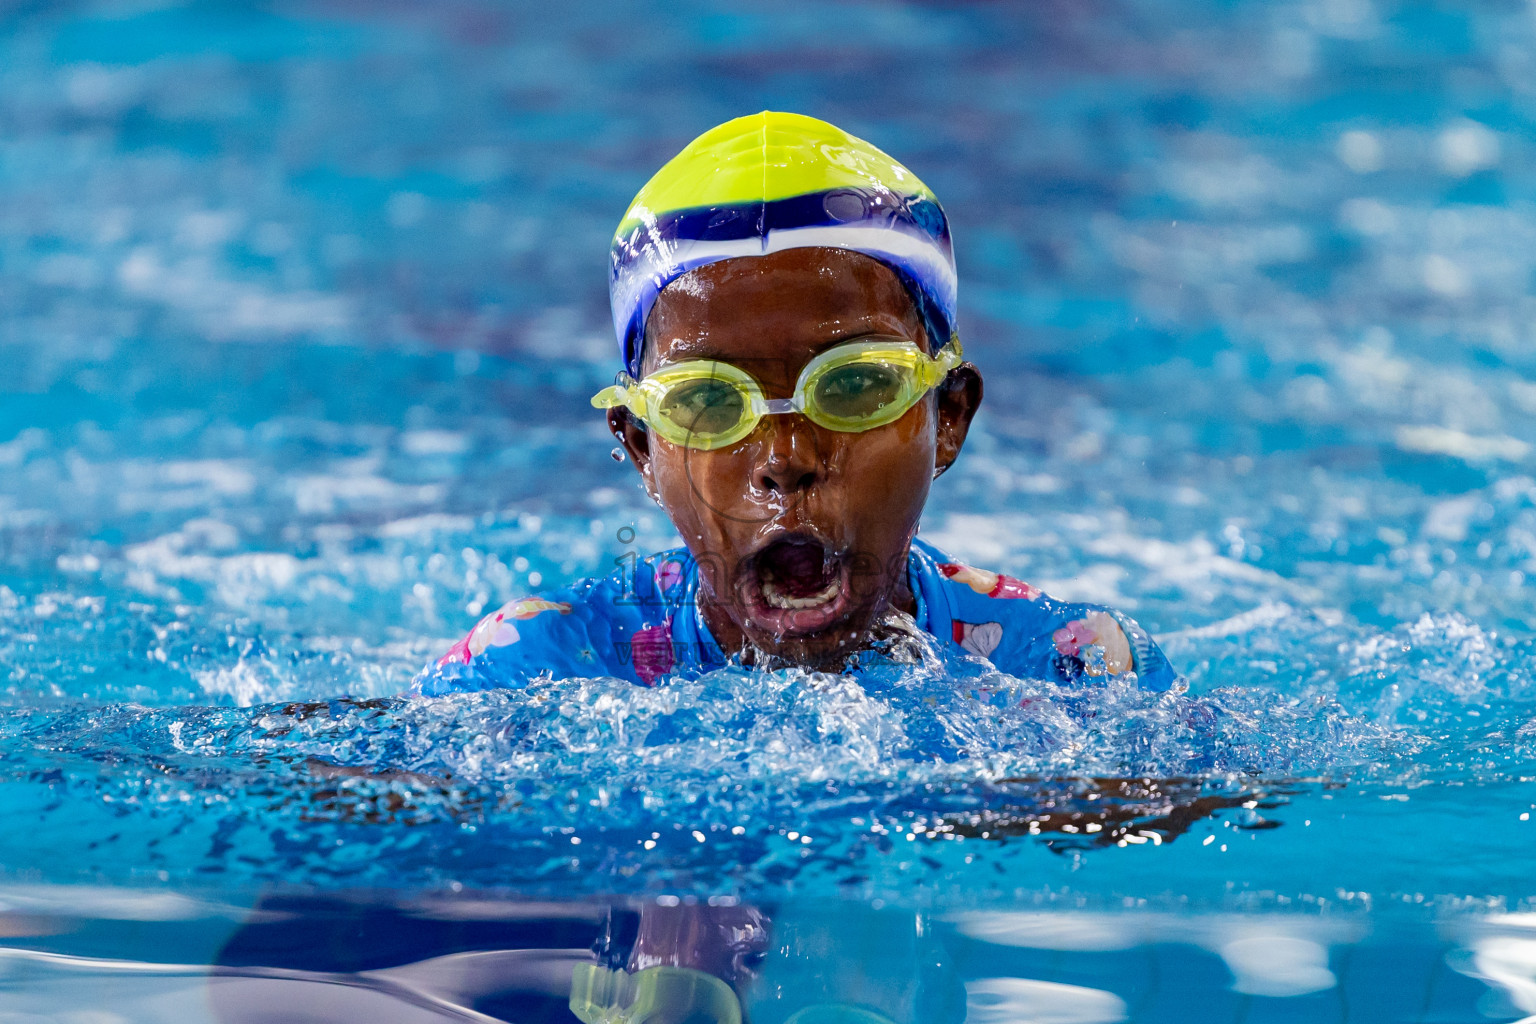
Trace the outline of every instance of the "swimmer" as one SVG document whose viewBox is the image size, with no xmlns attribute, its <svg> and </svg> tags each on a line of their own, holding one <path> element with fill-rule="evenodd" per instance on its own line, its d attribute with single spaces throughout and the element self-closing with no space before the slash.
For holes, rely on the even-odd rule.
<svg viewBox="0 0 1536 1024">
<path fill-rule="evenodd" d="M 653 498 L 682 535 L 684 547 L 622 562 L 616 573 L 507 603 L 487 616 L 412 684 L 422 696 L 520 685 L 536 677 L 618 677 L 649 687 L 734 664 L 851 672 L 916 636 L 945 657 L 980 659 L 1009 675 L 1078 685 L 1122 680 L 1150 690 L 1167 690 L 1179 678 L 1155 643 L 1127 616 L 1108 608 L 1055 600 L 1020 579 L 957 561 L 915 536 L 930 486 L 958 457 L 983 393 L 981 371 L 965 360 L 956 322 L 957 279 L 946 216 L 928 187 L 889 155 L 825 122 L 795 114 L 766 112 L 726 122 L 694 140 L 647 183 L 626 212 L 613 239 L 610 296 L 624 373 L 592 399 Z"/>
</svg>

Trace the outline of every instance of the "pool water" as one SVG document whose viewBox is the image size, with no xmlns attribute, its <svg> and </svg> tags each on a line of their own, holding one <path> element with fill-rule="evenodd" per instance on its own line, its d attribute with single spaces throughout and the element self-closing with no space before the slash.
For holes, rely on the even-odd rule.
<svg viewBox="0 0 1536 1024">
<path fill-rule="evenodd" d="M 120 1 L 8 7 L 0 17 L 0 1021 L 563 1020 L 576 965 L 635 966 L 666 941 L 732 981 L 753 1024 L 839 1001 L 905 1021 L 1489 1021 L 1536 1016 L 1536 448 L 1536 162 L 1531 151 L 1536 19 L 1518 4 L 1120 0 L 1088 5 L 611 4 L 538 10 L 477 2 L 245 4 Z M 547 680 L 524 692 L 397 700 L 415 673 L 499 603 L 676 543 L 586 401 L 616 370 L 605 292 L 607 236 L 646 176 L 704 127 L 764 107 L 818 114 L 892 151 L 935 188 L 954 224 L 967 352 L 986 373 L 987 399 L 961 460 L 934 490 L 922 534 L 954 556 L 1135 615 L 1188 677 L 1181 694 L 954 677 L 931 665 L 862 680 L 736 669 L 652 691 L 604 679 Z"/>
</svg>

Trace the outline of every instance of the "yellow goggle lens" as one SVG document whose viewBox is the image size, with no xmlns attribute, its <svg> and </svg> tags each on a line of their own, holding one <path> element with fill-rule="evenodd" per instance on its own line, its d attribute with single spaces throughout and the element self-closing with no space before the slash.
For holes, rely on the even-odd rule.
<svg viewBox="0 0 1536 1024">
<path fill-rule="evenodd" d="M 882 426 L 899 418 L 962 360 L 958 339 L 953 339 L 935 357 L 929 357 L 907 339 L 882 339 L 846 343 L 819 355 L 802 370 L 793 399 L 769 403 L 754 378 L 734 365 L 708 359 L 665 366 L 637 383 L 618 384 L 599 393 L 591 402 L 598 407 L 626 406 L 668 442 L 705 451 L 730 446 L 748 435 L 766 414 L 798 411 L 822 427 L 843 432 L 859 432 Z"/>
<path fill-rule="evenodd" d="M 708 451 L 734 443 L 751 432 L 760 417 L 761 393 L 755 381 L 740 368 L 714 361 L 692 361 L 663 368 L 642 381 L 639 388 L 648 392 L 648 415 L 643 417 L 650 426 L 671 443 Z"/>
<path fill-rule="evenodd" d="M 665 417 L 679 428 L 688 432 L 712 436 L 725 433 L 737 425 L 746 411 L 748 398 L 732 383 L 715 378 L 705 378 L 681 382 L 665 392 L 656 406 L 657 415 Z"/>
<path fill-rule="evenodd" d="M 903 374 L 900 369 L 887 364 L 868 361 L 856 361 L 833 367 L 821 375 L 806 405 L 833 420 L 854 422 L 871 419 L 898 402 L 904 396 L 910 374 Z"/>
</svg>

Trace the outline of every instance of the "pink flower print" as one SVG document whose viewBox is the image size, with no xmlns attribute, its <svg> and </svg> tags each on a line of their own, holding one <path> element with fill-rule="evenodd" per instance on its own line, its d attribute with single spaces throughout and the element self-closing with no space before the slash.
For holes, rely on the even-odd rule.
<svg viewBox="0 0 1536 1024">
<path fill-rule="evenodd" d="M 456 662 L 467 664 L 477 655 L 484 650 L 487 631 L 498 625 L 500 612 L 485 616 L 463 639 L 453 645 L 438 662 L 441 667 Z"/>
<path fill-rule="evenodd" d="M 941 563 L 938 568 L 948 578 L 967 585 L 976 593 L 995 598 L 1035 600 L 1041 596 L 1041 591 L 1024 581 L 1005 575 L 959 563 Z"/>
<path fill-rule="evenodd" d="M 1085 620 L 1073 620 L 1065 626 L 1054 631 L 1052 637 L 1057 652 L 1066 656 L 1077 656 L 1082 646 L 1092 643 L 1095 636 Z"/>
<path fill-rule="evenodd" d="M 571 609 L 570 604 L 535 598 L 512 600 L 497 611 L 482 618 L 466 637 L 452 646 L 438 664 L 446 665 L 456 661 L 467 664 L 489 646 L 507 646 L 521 639 L 513 620 L 527 620 L 544 611 L 555 610 L 567 615 Z"/>
<path fill-rule="evenodd" d="M 659 590 L 664 595 L 681 581 L 683 577 L 682 565 L 678 561 L 668 559 L 657 568 L 656 579 Z"/>
<path fill-rule="evenodd" d="M 1091 611 L 1082 619 L 1073 620 L 1053 633 L 1052 637 L 1056 650 L 1063 655 L 1082 658 L 1084 670 L 1088 675 L 1119 674 L 1131 668 L 1133 661 L 1129 639 L 1113 616 L 1103 611 Z"/>
<path fill-rule="evenodd" d="M 473 656 L 478 656 L 489 646 L 507 646 L 520 640 L 520 634 L 504 607 L 503 609 L 484 619 L 471 632 L 468 638 L 468 651 Z"/>
<path fill-rule="evenodd" d="M 570 614 L 571 605 L 564 602 L 556 602 L 538 598 L 525 598 L 509 602 L 499 613 L 510 619 L 525 620 L 530 619 L 545 611 L 558 611 L 562 614 Z"/>
<path fill-rule="evenodd" d="M 968 623 L 956 620 L 952 622 L 953 638 L 966 650 L 983 658 L 988 658 L 1000 643 L 1004 632 L 1002 625 L 996 622 Z"/>
<path fill-rule="evenodd" d="M 451 646 L 445 654 L 438 662 L 438 666 L 445 666 L 455 662 L 467 664 L 473 656 L 469 648 L 470 634 L 466 636 Z"/>
<path fill-rule="evenodd" d="M 1003 574 L 999 574 L 997 583 L 989 593 L 990 597 L 1006 599 L 1020 599 L 1033 601 L 1041 597 L 1041 591 L 1029 583 Z"/>
<path fill-rule="evenodd" d="M 671 629 L 672 620 L 668 618 L 664 623 L 646 627 L 636 632 L 631 640 L 632 663 L 638 676 L 646 686 L 653 686 L 656 679 L 668 673 L 673 668 L 674 656 Z"/>
<path fill-rule="evenodd" d="M 945 577 L 967 585 L 978 594 L 988 594 L 998 582 L 998 574 L 959 563 L 942 563 L 938 566 Z"/>
</svg>

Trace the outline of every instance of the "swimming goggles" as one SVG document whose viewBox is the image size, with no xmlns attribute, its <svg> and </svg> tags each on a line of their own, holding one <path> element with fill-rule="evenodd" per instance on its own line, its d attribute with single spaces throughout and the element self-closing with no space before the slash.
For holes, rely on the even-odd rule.
<svg viewBox="0 0 1536 1024">
<path fill-rule="evenodd" d="M 626 374 L 591 399 L 596 408 L 626 407 L 658 435 L 675 445 L 707 451 L 733 445 L 751 433 L 765 415 L 800 413 L 821 427 L 843 432 L 862 432 L 894 422 L 963 361 L 959 338 L 953 337 L 935 356 L 929 357 L 911 340 L 893 337 L 876 337 L 835 346 L 812 359 L 800 374 L 792 398 L 767 399 L 758 381 L 743 369 L 719 360 L 692 360 L 664 366 L 638 381 Z"/>
</svg>

